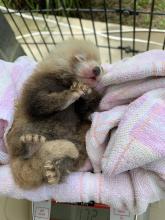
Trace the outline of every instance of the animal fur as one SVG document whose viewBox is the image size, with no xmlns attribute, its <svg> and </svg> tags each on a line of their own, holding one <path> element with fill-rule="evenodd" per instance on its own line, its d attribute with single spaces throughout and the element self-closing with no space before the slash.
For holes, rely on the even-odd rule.
<svg viewBox="0 0 165 220">
<path fill-rule="evenodd" d="M 86 160 L 87 156 L 85 145 L 85 135 L 90 125 L 88 118 L 89 114 L 95 111 L 100 99 L 99 94 L 92 89 L 95 87 L 100 76 L 100 60 L 97 48 L 90 42 L 82 40 L 69 40 L 58 44 L 53 52 L 43 61 L 37 65 L 37 67 L 25 84 L 24 84 L 20 98 L 17 100 L 13 124 L 7 135 L 7 143 L 8 151 L 11 157 L 11 167 L 15 181 L 21 188 L 30 188 L 39 186 L 43 183 L 60 183 L 68 173 L 78 170 Z"/>
</svg>

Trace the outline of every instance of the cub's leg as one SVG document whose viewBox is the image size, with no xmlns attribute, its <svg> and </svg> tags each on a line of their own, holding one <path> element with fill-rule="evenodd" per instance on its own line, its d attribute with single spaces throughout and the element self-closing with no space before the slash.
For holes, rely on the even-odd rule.
<svg viewBox="0 0 165 220">
<path fill-rule="evenodd" d="M 44 165 L 44 169 L 47 182 L 50 184 L 59 183 L 63 177 L 64 173 L 67 174 L 69 173 L 69 170 L 68 170 L 71 165 L 72 167 L 74 162 L 79 156 L 79 152 L 75 145 L 71 142 L 67 140 L 56 140 L 54 141 L 47 141 L 42 147 L 40 151 L 41 158 L 46 158 Z"/>
<path fill-rule="evenodd" d="M 50 148 L 54 147 L 58 142 L 60 147 L 56 148 L 57 149 L 54 153 L 55 155 L 52 154 L 52 158 L 47 161 L 46 162 L 44 167 L 45 169 L 45 175 L 47 178 L 47 182 L 50 184 L 63 182 L 64 179 L 69 173 L 77 171 L 83 166 L 87 158 L 88 158 L 85 145 L 85 134 L 82 129 L 81 132 L 83 135 L 82 137 L 81 134 L 77 134 L 72 140 L 72 142 L 68 141 L 60 140 L 54 141 L 54 146 L 51 142 L 47 142 L 42 146 L 44 147 L 45 145 L 45 149 L 48 149 L 53 152 L 54 151 Z M 46 153 L 46 150 L 43 152 Z M 61 156 L 64 155 L 66 156 Z"/>
<path fill-rule="evenodd" d="M 43 135 L 39 135 L 35 133 L 32 132 L 36 130 L 34 129 L 31 129 L 31 125 L 25 124 L 25 126 L 17 126 L 15 122 L 12 127 L 9 131 L 6 138 L 7 144 L 7 148 L 9 153 L 11 157 L 19 157 L 23 159 L 27 159 L 31 157 L 34 153 L 38 151 L 42 145 L 46 140 L 46 139 Z"/>
<path fill-rule="evenodd" d="M 23 135 L 20 137 L 20 141 L 24 150 L 22 151 L 24 151 L 22 155 L 23 160 L 24 159 L 27 159 L 31 157 L 32 157 L 33 154 L 40 149 L 43 144 L 44 142 L 45 144 L 46 138 L 44 136 L 36 134 L 25 134 L 27 135 Z"/>
<path fill-rule="evenodd" d="M 43 163 L 40 157 L 39 158 L 37 154 L 32 157 L 32 158 L 25 160 L 22 159 L 18 157 L 14 158 L 12 158 L 10 164 L 13 176 L 14 179 L 17 185 L 24 189 L 29 189 L 37 187 L 44 183 L 44 174 Z"/>
<path fill-rule="evenodd" d="M 58 83 L 56 79 L 48 78 L 47 76 L 44 78 L 42 78 L 42 83 L 40 80 L 40 88 L 38 88 L 38 84 L 36 83 L 33 89 L 29 91 L 27 87 L 27 89 L 29 92 L 24 94 L 24 96 L 22 96 L 22 101 L 26 107 L 26 111 L 27 111 L 29 115 L 37 117 L 45 115 L 49 115 L 57 111 L 61 111 L 65 109 L 70 105 L 73 103 L 88 92 L 89 88 L 83 84 L 78 82 L 74 82 L 71 88 L 63 88 L 63 90 L 60 89 Z M 31 87 L 30 86 L 27 82 L 26 86 Z M 50 88 L 53 88 L 51 92 Z M 26 88 L 25 89 L 26 92 Z"/>
<path fill-rule="evenodd" d="M 12 171 L 15 181 L 21 188 L 28 189 L 40 186 L 43 183 L 59 183 L 61 178 L 61 171 L 64 167 L 64 170 L 68 165 L 68 163 L 71 163 L 78 158 L 79 154 L 78 150 L 72 142 L 65 140 L 57 140 L 53 141 L 49 141 L 45 142 L 42 146 L 31 158 L 27 159 L 21 159 L 20 157 L 12 158 L 11 161 L 11 167 Z M 63 161 L 62 160 L 68 161 L 68 162 L 65 167 L 63 166 L 60 170 L 58 166 L 59 161 Z"/>
</svg>

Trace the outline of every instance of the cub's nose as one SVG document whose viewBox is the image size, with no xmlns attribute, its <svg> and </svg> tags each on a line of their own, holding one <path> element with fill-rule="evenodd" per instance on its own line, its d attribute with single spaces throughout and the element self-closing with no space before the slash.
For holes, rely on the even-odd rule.
<svg viewBox="0 0 165 220">
<path fill-rule="evenodd" d="M 93 68 L 93 72 L 95 76 L 99 76 L 101 72 L 101 70 L 99 66 L 97 66 Z"/>
</svg>

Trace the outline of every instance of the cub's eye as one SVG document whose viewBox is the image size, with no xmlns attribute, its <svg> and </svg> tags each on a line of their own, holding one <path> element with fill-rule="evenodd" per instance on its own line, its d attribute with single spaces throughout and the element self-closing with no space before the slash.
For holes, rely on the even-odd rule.
<svg viewBox="0 0 165 220">
<path fill-rule="evenodd" d="M 86 60 L 84 55 L 82 54 L 77 54 L 79 55 L 75 55 L 75 59 L 80 62 L 85 61 Z"/>
</svg>

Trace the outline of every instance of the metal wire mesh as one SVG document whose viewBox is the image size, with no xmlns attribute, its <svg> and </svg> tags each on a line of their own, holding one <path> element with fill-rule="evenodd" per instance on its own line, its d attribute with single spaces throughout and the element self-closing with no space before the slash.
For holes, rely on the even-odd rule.
<svg viewBox="0 0 165 220">
<path fill-rule="evenodd" d="M 38 60 L 42 59 L 46 53 L 49 53 L 53 46 L 57 43 L 70 37 L 79 38 L 90 39 L 101 49 L 103 56 L 103 62 L 113 62 L 124 57 L 135 55 L 137 53 L 152 49 L 164 49 L 165 45 L 164 30 L 153 28 L 153 21 L 157 16 L 161 18 L 165 17 L 165 12 L 157 11 L 155 9 L 155 0 L 150 1 L 149 6 L 150 10 L 142 10 L 137 9 L 137 0 L 131 1 L 134 3 L 129 7 L 125 7 L 123 0 L 116 0 L 117 4 L 114 9 L 109 7 L 106 0 L 102 0 L 102 7 L 96 7 L 91 0 L 88 1 L 88 9 L 79 4 L 78 0 L 74 0 L 74 7 L 70 8 L 66 7 L 65 2 L 60 0 L 60 7 L 57 8 L 55 1 L 52 1 L 51 8 L 47 9 L 43 8 L 35 9 L 9 9 L 5 0 L 2 0 L 3 5 L 0 9 L 6 17 L 12 28 L 13 29 L 17 39 L 21 44 L 27 54 Z M 144 19 L 148 17 L 148 25 L 144 28 L 137 27 L 137 22 L 140 16 L 144 16 Z M 112 15 L 117 18 L 115 24 L 111 21 Z M 101 22 L 97 16 L 99 14 L 104 16 Z M 126 25 L 125 22 L 126 19 L 131 21 L 131 25 Z"/>
<path fill-rule="evenodd" d="M 57 43 L 70 37 L 79 38 L 90 39 L 102 50 L 103 60 L 111 63 L 124 57 L 131 56 L 150 49 L 165 49 L 165 30 L 153 28 L 153 20 L 157 15 L 161 19 L 165 16 L 165 12 L 157 11 L 155 9 L 155 0 L 150 1 L 149 6 L 151 10 L 141 10 L 137 9 L 137 0 L 132 1 L 133 3 L 131 7 L 125 7 L 122 0 L 116 0 L 117 4 L 116 8 L 111 8 L 107 5 L 108 0 L 102 0 L 102 7 L 96 7 L 91 0 L 88 1 L 88 8 L 79 5 L 77 0 L 74 1 L 74 7 L 70 8 L 67 8 L 63 0 L 59 0 L 61 4 L 59 8 L 56 7 L 55 0 L 52 1 L 51 8 L 47 9 L 43 8 L 35 9 L 12 9 L 8 7 L 5 0 L 1 0 L 3 4 L 0 9 L 7 19 L 13 30 L 17 39 L 24 49 L 27 54 L 37 60 L 42 59 L 53 47 Z M 140 16 L 147 17 L 149 21 L 145 28 L 141 28 L 136 24 Z M 100 23 L 98 16 L 98 14 L 102 14 L 104 18 Z M 125 25 L 125 19 L 132 21 L 131 25 Z M 116 23 L 112 22 L 111 17 L 116 16 Z M 136 215 L 134 219 L 138 219 Z"/>
</svg>

